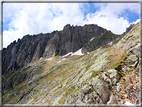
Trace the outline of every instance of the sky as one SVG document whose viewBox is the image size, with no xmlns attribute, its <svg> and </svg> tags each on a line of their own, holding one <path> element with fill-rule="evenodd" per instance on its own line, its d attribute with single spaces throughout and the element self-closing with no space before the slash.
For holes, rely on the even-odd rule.
<svg viewBox="0 0 142 107">
<path fill-rule="evenodd" d="M 97 24 L 97 25 L 112 31 L 113 33 L 118 34 L 122 34 L 130 24 L 138 22 L 140 18 L 140 4 L 138 3 L 3 3 L 3 47 L 5 47 L 6 48 L 9 44 L 15 40 L 21 39 L 24 36 L 28 34 L 32 35 L 42 33 L 50 33 L 56 30 L 63 30 L 63 27 L 67 24 L 73 25 L 76 26 L 83 26 L 86 24 Z"/>
</svg>

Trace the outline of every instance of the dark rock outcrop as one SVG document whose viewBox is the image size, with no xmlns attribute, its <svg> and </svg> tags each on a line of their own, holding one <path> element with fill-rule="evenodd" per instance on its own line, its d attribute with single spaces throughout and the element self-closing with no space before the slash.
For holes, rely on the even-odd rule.
<svg viewBox="0 0 142 107">
<path fill-rule="evenodd" d="M 90 41 L 84 45 L 82 51 L 84 52 L 82 53 L 90 52 L 97 49 L 101 47 L 105 47 L 103 46 L 104 44 L 106 48 L 107 47 L 110 46 L 108 45 L 110 41 L 111 43 L 112 41 L 112 45 L 114 41 L 115 42 L 114 40 L 116 39 L 114 38 L 120 38 L 120 35 L 116 35 L 114 34 L 110 31 L 106 31 L 106 32 L 98 36 L 96 36 Z"/>
</svg>

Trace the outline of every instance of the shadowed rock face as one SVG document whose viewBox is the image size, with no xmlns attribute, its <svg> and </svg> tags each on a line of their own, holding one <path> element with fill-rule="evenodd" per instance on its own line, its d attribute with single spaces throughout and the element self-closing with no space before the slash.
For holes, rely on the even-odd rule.
<svg viewBox="0 0 142 107">
<path fill-rule="evenodd" d="M 63 29 L 62 31 L 55 31 L 51 33 L 45 34 L 39 34 L 31 36 L 32 35 L 27 35 L 17 41 L 12 42 L 8 47 L 3 49 L 2 53 L 3 57 L 3 67 L 2 65 L 3 70 L 2 74 L 6 74 L 12 71 L 18 70 L 19 69 L 28 64 L 37 60 L 41 57 L 47 58 L 58 55 L 64 55 L 68 53 L 69 52 L 74 52 L 78 50 L 87 44 L 89 44 L 91 38 L 96 37 L 97 37 L 104 34 L 107 30 L 96 25 L 92 24 L 90 25 L 86 25 L 82 27 L 80 26 L 70 26 L 70 24 L 67 24 Z M 83 52 L 87 52 L 88 50 L 86 49 L 88 45 L 82 49 L 87 50 Z M 96 46 L 98 42 L 94 41 L 93 46 L 96 44 Z M 91 50 L 93 50 L 97 48 L 91 48 L 93 49 L 88 48 Z M 102 41 L 101 40 L 102 44 L 107 43 Z"/>
</svg>

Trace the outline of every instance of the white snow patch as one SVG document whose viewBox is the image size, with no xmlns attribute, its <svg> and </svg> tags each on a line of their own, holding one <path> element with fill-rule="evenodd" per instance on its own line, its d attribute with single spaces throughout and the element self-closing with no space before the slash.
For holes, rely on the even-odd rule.
<svg viewBox="0 0 142 107">
<path fill-rule="evenodd" d="M 56 63 L 59 63 L 68 58 L 64 58 L 66 57 L 70 55 L 70 56 L 77 55 L 84 55 L 81 51 L 82 49 L 83 48 L 80 49 L 77 51 L 73 53 L 74 52 L 70 52 L 66 54 L 63 56 L 62 55 L 62 59 Z M 49 60 L 49 59 L 48 58 L 48 60 Z"/>
<path fill-rule="evenodd" d="M 103 47 L 101 47 L 96 50 L 99 50 Z"/>
<path fill-rule="evenodd" d="M 91 42 L 94 38 L 94 37 L 89 41 Z"/>
<path fill-rule="evenodd" d="M 135 106 L 133 105 L 137 106 L 136 105 L 131 103 L 127 101 L 126 100 L 125 105 L 130 106 Z"/>
<path fill-rule="evenodd" d="M 81 51 L 82 49 L 83 48 L 80 49 L 72 54 L 71 56 L 76 55 L 84 55 Z"/>
<path fill-rule="evenodd" d="M 88 55 L 90 52 L 87 52 Z"/>
<path fill-rule="evenodd" d="M 62 59 L 56 63 L 59 63 L 66 59 L 67 58 L 64 58 Z"/>
<path fill-rule="evenodd" d="M 52 60 L 54 58 L 52 57 L 50 58 L 46 59 L 48 60 Z"/>
<path fill-rule="evenodd" d="M 113 42 L 111 42 L 109 43 L 107 44 L 111 46 Z"/>
<path fill-rule="evenodd" d="M 39 60 L 41 60 L 43 58 L 41 57 Z"/>
<path fill-rule="evenodd" d="M 62 58 L 66 57 L 71 54 L 72 56 L 72 52 L 67 53 L 66 55 L 62 56 Z"/>
</svg>

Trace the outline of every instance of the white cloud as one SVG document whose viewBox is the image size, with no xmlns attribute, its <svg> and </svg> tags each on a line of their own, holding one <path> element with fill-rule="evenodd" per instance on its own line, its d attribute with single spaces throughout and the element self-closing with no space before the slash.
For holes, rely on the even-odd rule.
<svg viewBox="0 0 142 107">
<path fill-rule="evenodd" d="M 140 19 L 137 19 L 137 20 L 132 23 L 134 24 L 138 24 L 136 23 L 140 22 Z"/>
<path fill-rule="evenodd" d="M 79 19 L 83 19 L 83 13 L 81 13 L 80 6 L 81 8 L 81 4 L 70 3 L 68 4 L 58 4 L 56 3 L 52 4 L 42 3 L 38 4 L 36 3 L 30 4 L 32 3 L 26 4 L 20 4 L 19 6 L 19 3 L 17 4 L 5 4 L 4 11 L 4 19 L 7 19 L 12 17 L 11 23 L 9 24 L 9 28 L 10 27 L 8 31 L 5 30 L 3 36 L 4 43 L 4 47 L 5 47 L 12 41 L 16 39 L 16 40 L 27 34 L 35 34 L 43 32 L 41 33 L 46 33 L 50 32 L 54 30 L 62 30 L 64 26 L 65 25 L 69 23 L 72 24 L 79 24 L 83 21 Z M 17 11 L 18 9 L 20 11 Z M 11 29 L 15 28 L 14 29 L 14 30 Z M 17 5 L 17 7 L 15 6 Z M 16 11 L 14 11 L 15 9 Z"/>
<path fill-rule="evenodd" d="M 129 23 L 127 20 L 122 17 L 118 18 L 116 15 L 112 14 L 111 14 L 108 12 L 104 13 L 103 11 L 98 11 L 100 12 L 96 12 L 95 14 L 88 14 L 87 16 L 87 20 L 83 22 L 85 23 L 83 24 L 90 24 L 94 23 L 99 25 L 100 26 L 104 28 L 108 28 L 107 29 L 112 31 L 113 32 L 117 34 L 119 34 L 125 31 L 126 27 L 128 27 Z"/>
<path fill-rule="evenodd" d="M 97 24 L 102 27 L 107 28 L 107 29 L 112 31 L 113 33 L 120 34 L 124 32 L 127 26 L 128 27 L 130 23 L 131 22 L 129 22 L 127 17 L 123 16 L 125 17 L 120 17 L 120 15 L 125 13 L 125 10 L 130 10 L 128 11 L 134 12 L 138 14 L 140 14 L 140 10 L 139 12 L 140 7 L 139 3 L 112 3 L 104 4 L 96 3 L 98 4 L 93 4 L 97 7 L 99 7 L 99 10 L 97 12 L 93 13 L 88 13 L 86 17 L 87 20 L 83 22 L 85 23 L 83 24 L 90 24 L 94 23 Z"/>
<path fill-rule="evenodd" d="M 124 10 L 128 9 L 129 10 L 132 12 L 135 12 L 139 14 L 140 12 L 139 8 L 140 10 L 140 4 L 138 3 L 108 3 L 105 7 L 104 5 L 104 9 L 107 9 L 105 10 L 113 13 L 120 14 L 124 12 Z"/>
<path fill-rule="evenodd" d="M 110 4 L 106 4 L 98 5 L 100 4 L 94 5 L 100 7 L 100 9 L 96 11 L 98 12 L 92 14 L 88 12 L 87 16 L 84 16 L 83 11 L 85 11 L 84 4 L 78 3 L 49 3 L 51 4 L 43 3 L 20 3 L 6 3 L 3 10 L 4 16 L 4 21 L 11 19 L 11 21 L 9 25 L 9 29 L 4 31 L 3 34 L 3 41 L 4 45 L 3 46 L 5 47 L 13 41 L 23 37 L 24 35 L 29 34 L 33 35 L 34 34 L 51 32 L 55 30 L 62 30 L 63 28 L 66 24 L 77 25 L 91 24 L 93 23 L 103 27 L 115 33 L 121 33 L 125 31 L 126 27 L 130 24 L 128 20 L 126 18 L 122 17 L 118 17 L 118 15 L 122 13 L 126 7 L 131 11 L 136 12 L 138 12 L 137 11 L 139 7 L 135 4 L 125 5 L 121 4 L 121 6 L 117 5 Z M 84 17 L 86 17 L 86 20 L 84 20 Z"/>
</svg>

